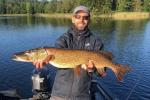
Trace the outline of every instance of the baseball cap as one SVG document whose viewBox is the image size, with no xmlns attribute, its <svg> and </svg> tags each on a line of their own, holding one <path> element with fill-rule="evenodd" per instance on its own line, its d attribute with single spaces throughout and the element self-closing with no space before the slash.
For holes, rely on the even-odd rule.
<svg viewBox="0 0 150 100">
<path fill-rule="evenodd" d="M 88 8 L 84 6 L 79 6 L 75 8 L 73 12 L 73 14 L 75 14 L 79 11 L 83 11 L 87 13 L 89 16 L 90 14 L 90 12 Z"/>
</svg>

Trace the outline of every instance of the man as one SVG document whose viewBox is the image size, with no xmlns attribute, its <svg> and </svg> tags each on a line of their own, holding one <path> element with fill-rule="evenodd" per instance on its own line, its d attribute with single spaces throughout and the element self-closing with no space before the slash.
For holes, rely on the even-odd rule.
<svg viewBox="0 0 150 100">
<path fill-rule="evenodd" d="M 87 65 L 82 65 L 81 73 L 79 77 L 75 74 L 73 69 L 58 69 L 56 75 L 54 83 L 50 100 L 91 100 L 90 88 L 91 82 L 91 77 L 89 73 L 90 72 L 94 70 L 94 66 L 91 59 Z M 56 42 L 55 46 L 58 48 L 77 49 L 84 49 L 98 51 L 102 49 L 103 47 L 103 45 L 100 38 L 98 37 L 97 37 L 91 33 L 88 27 L 90 20 L 90 11 L 84 6 L 79 6 L 74 9 L 74 10 L 72 18 L 72 22 L 73 24 L 68 31 L 57 39 Z M 36 61 L 33 63 L 36 67 L 37 68 L 42 68 L 44 64 L 47 64 L 49 60 L 47 59 L 42 60 L 44 61 Z"/>
</svg>

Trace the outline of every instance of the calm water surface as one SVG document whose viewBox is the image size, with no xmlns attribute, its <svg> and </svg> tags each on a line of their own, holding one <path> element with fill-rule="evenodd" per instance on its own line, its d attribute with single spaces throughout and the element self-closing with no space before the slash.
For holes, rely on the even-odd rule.
<svg viewBox="0 0 150 100">
<path fill-rule="evenodd" d="M 100 35 L 102 39 L 105 46 L 105 50 L 111 51 L 114 55 L 114 61 L 118 63 L 127 64 L 133 67 L 133 71 L 125 76 L 123 82 L 119 82 L 114 75 L 111 70 L 107 70 L 108 74 L 105 78 L 98 78 L 99 82 L 103 85 L 106 90 L 111 93 L 112 97 L 116 98 L 118 100 L 149 100 L 150 98 L 150 68 L 150 59 L 149 61 L 150 55 L 150 20 L 124 21 L 116 21 L 105 19 L 93 19 L 90 27 L 92 31 L 96 34 Z M 46 18 L 24 17 L 0 17 L 0 90 L 12 89 L 14 88 L 18 89 L 20 94 L 24 98 L 31 97 L 32 93 L 31 73 L 34 67 L 31 63 L 16 62 L 11 60 L 10 58 L 14 53 L 22 51 L 33 48 L 45 46 L 53 46 L 55 42 L 56 38 L 57 38 L 65 32 L 66 32 L 68 28 L 71 24 L 71 21 L 67 19 L 52 19 Z M 53 69 L 49 68 L 51 74 L 53 73 Z"/>
</svg>

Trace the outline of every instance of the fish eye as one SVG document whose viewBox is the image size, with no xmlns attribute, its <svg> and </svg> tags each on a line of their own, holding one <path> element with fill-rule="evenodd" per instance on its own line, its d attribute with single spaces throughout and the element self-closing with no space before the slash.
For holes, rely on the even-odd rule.
<svg viewBox="0 0 150 100">
<path fill-rule="evenodd" d="M 24 52 L 26 53 L 30 53 L 29 49 L 28 51 Z"/>
</svg>

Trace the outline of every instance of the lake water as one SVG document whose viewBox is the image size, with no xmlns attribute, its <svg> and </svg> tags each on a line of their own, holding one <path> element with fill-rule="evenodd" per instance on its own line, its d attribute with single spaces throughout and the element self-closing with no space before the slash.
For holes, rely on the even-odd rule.
<svg viewBox="0 0 150 100">
<path fill-rule="evenodd" d="M 144 20 L 116 21 L 109 19 L 93 19 L 91 23 L 90 28 L 94 33 L 100 35 L 102 39 L 105 46 L 105 50 L 113 52 L 115 62 L 130 65 L 133 69 L 133 71 L 125 76 L 123 82 L 119 82 L 114 75 L 111 70 L 107 70 L 108 73 L 106 77 L 102 78 L 98 78 L 99 81 L 112 96 L 118 100 L 149 100 L 150 98 L 150 57 L 150 20 Z M 56 38 L 57 38 L 65 32 L 67 31 L 68 27 L 70 27 L 71 23 L 70 19 L 54 19 L 50 18 L 30 17 L 0 17 L 0 90 L 4 90 L 16 88 L 24 99 L 32 95 L 32 89 L 31 76 L 34 66 L 30 63 L 16 62 L 11 60 L 10 58 L 14 53 L 34 48 L 46 46 L 53 46 L 55 42 Z M 51 74 L 53 73 L 53 69 L 49 68 Z"/>
</svg>

